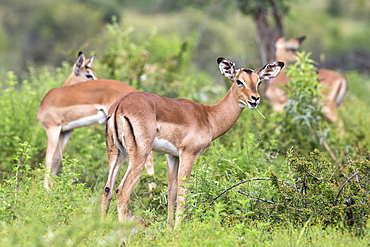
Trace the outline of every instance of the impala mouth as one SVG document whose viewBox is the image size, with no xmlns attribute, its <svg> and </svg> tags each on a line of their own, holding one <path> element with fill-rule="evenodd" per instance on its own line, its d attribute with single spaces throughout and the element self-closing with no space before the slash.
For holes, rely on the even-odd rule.
<svg viewBox="0 0 370 247">
<path fill-rule="evenodd" d="M 251 101 L 247 101 L 249 108 L 252 110 L 256 109 L 258 106 L 258 102 L 257 101 L 253 102 Z"/>
<path fill-rule="evenodd" d="M 239 103 L 239 105 L 243 108 L 245 108 L 248 104 L 249 109 L 253 110 L 257 108 L 259 103 L 257 102 L 259 101 L 253 101 L 255 102 L 249 101 L 246 102 L 242 100 L 239 100 L 240 105 Z"/>
</svg>

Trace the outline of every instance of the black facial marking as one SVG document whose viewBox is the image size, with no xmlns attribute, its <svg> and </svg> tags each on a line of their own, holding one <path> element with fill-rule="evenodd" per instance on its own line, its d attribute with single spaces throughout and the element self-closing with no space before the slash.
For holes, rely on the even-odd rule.
<svg viewBox="0 0 370 247">
<path fill-rule="evenodd" d="M 243 69 L 243 71 L 249 74 L 249 75 L 253 73 L 253 71 L 249 69 Z"/>
</svg>

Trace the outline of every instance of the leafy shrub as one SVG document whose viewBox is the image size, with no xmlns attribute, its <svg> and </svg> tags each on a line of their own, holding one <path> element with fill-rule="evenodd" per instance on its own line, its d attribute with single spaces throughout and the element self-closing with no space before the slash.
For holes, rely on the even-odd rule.
<svg viewBox="0 0 370 247">
<path fill-rule="evenodd" d="M 288 166 L 290 173 L 286 176 L 281 178 L 273 172 L 259 173 L 260 177 L 251 178 L 243 181 L 236 182 L 232 176 L 226 176 L 222 179 L 217 178 L 217 186 L 213 186 L 214 170 L 205 170 L 201 177 L 195 177 L 193 183 L 197 186 L 202 185 L 202 190 L 190 196 L 190 203 L 196 202 L 197 209 L 192 209 L 191 214 L 203 218 L 213 217 L 217 215 L 223 219 L 224 224 L 236 224 L 253 221 L 290 224 L 304 225 L 304 224 L 341 227 L 353 229 L 355 233 L 362 234 L 366 226 L 369 216 L 370 186 L 369 182 L 370 170 L 370 153 L 365 151 L 349 160 L 345 169 L 329 162 L 318 150 L 312 151 L 308 157 L 303 156 L 291 149 L 287 156 Z M 191 197 L 202 197 L 203 204 Z M 220 193 L 221 188 L 227 188 Z M 203 183 L 208 183 L 206 187 Z"/>
<path fill-rule="evenodd" d="M 301 146 L 308 143 L 307 141 L 311 139 L 311 142 L 317 142 L 317 138 L 322 128 L 323 116 L 321 99 L 323 97 L 320 91 L 321 87 L 319 83 L 319 78 L 315 66 L 313 65 L 314 61 L 309 58 L 310 54 L 302 52 L 296 54 L 297 62 L 287 68 L 287 75 L 291 77 L 290 81 L 285 87 L 285 92 L 289 98 L 289 102 L 285 107 L 285 116 L 282 124 L 283 132 L 292 136 L 290 139 L 295 141 L 289 145 L 297 144 Z"/>
<path fill-rule="evenodd" d="M 0 102 L 0 112 L 3 117 L 0 123 L 0 151 L 2 158 L 0 161 L 0 166 L 3 173 L 9 172 L 12 168 L 12 160 L 16 151 L 18 143 L 25 141 L 41 146 L 41 143 L 37 137 L 42 126 L 37 126 L 36 111 L 38 108 L 41 96 L 39 92 L 33 88 L 34 86 L 32 77 L 29 81 L 24 81 L 18 85 L 18 79 L 13 72 L 8 72 L 4 80 L 0 80 L 0 96 L 2 100 Z M 37 154 L 38 149 L 36 147 L 30 157 L 31 161 L 34 161 L 38 159 Z M 45 78 L 46 80 L 42 83 L 47 83 L 49 79 Z M 51 75 L 49 74 L 44 76 L 46 77 Z M 36 167 L 33 164 L 32 167 Z"/>
<path fill-rule="evenodd" d="M 110 42 L 107 48 L 107 51 L 102 60 L 98 70 L 104 72 L 99 77 L 119 80 L 131 85 L 141 91 L 149 92 L 169 97 L 184 97 L 196 100 L 205 100 L 209 97 L 203 97 L 216 90 L 212 86 L 212 81 L 204 79 L 205 77 L 200 71 L 193 68 L 190 63 L 193 46 L 195 41 L 195 37 L 191 37 L 184 39 L 177 35 L 172 35 L 162 36 L 153 31 L 149 37 L 143 37 L 137 41 L 133 38 L 138 36 L 135 32 L 134 28 L 123 23 L 119 23 L 113 17 L 113 23 L 107 25 L 108 32 L 110 36 Z M 214 62 L 215 67 L 218 65 Z"/>
<path fill-rule="evenodd" d="M 290 192 L 286 190 L 281 194 L 281 198 L 285 200 L 286 211 L 285 215 L 294 221 L 305 222 L 310 219 L 314 222 L 319 222 L 326 225 L 354 226 L 356 230 L 361 231 L 366 225 L 369 215 L 369 203 L 370 196 L 369 192 L 370 186 L 369 180 L 370 172 L 370 152 L 362 151 L 357 156 L 350 159 L 344 168 L 340 168 L 327 160 L 316 150 L 310 153 L 310 157 L 304 157 L 291 150 L 288 154 L 287 159 L 294 175 L 294 183 L 297 189 Z"/>
<path fill-rule="evenodd" d="M 29 246 L 33 245 L 44 246 L 74 246 L 86 243 L 87 239 L 96 243 L 101 243 L 113 241 L 120 244 L 123 232 L 129 233 L 132 226 L 118 226 L 117 222 L 102 221 L 100 218 L 100 211 L 97 204 L 96 195 L 91 194 L 91 191 L 86 188 L 85 184 L 77 182 L 82 177 L 78 171 L 79 165 L 76 159 L 65 159 L 62 176 L 54 176 L 54 187 L 50 190 L 45 189 L 43 185 L 44 169 L 31 169 L 29 156 L 33 148 L 27 142 L 17 145 L 17 153 L 13 167 L 13 173 L 5 178 L 0 187 L 0 219 L 2 223 L 0 225 L 0 245 L 5 246 Z M 109 236 L 113 231 L 114 227 L 122 229 L 119 233 Z M 22 234 L 18 234 L 21 228 Z"/>
<path fill-rule="evenodd" d="M 310 57 L 310 53 L 301 52 L 296 55 L 297 62 L 287 67 L 286 71 L 287 75 L 291 78 L 288 84 L 283 87 L 289 99 L 282 113 L 277 112 L 269 113 L 267 121 L 257 121 L 256 126 L 260 130 L 261 142 L 261 146 L 278 152 L 284 154 L 293 146 L 298 150 L 307 153 L 316 148 L 322 150 L 327 150 L 331 155 L 331 151 L 328 143 L 333 140 L 337 140 L 339 135 L 335 126 L 331 125 L 324 116 L 322 109 L 322 100 L 321 87 L 318 80 L 317 70 L 314 65 L 314 61 Z"/>
</svg>

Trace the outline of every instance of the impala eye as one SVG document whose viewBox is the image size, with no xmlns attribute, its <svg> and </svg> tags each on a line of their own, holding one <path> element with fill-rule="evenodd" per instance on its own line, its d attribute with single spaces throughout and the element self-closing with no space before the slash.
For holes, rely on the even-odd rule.
<svg viewBox="0 0 370 247">
<path fill-rule="evenodd" d="M 241 80 L 237 79 L 236 82 L 238 86 L 241 86 L 245 84 L 241 81 Z"/>
<path fill-rule="evenodd" d="M 88 74 L 86 76 L 87 79 L 94 79 L 94 77 L 92 75 Z"/>
</svg>

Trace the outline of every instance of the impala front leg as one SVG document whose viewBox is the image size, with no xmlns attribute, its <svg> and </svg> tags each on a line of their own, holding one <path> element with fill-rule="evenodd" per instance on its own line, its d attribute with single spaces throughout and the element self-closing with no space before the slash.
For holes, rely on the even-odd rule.
<svg viewBox="0 0 370 247">
<path fill-rule="evenodd" d="M 55 176 L 57 172 L 60 165 L 61 161 L 62 154 L 61 153 L 62 151 L 59 145 L 59 140 L 61 131 L 61 127 L 59 125 L 58 127 L 52 128 L 46 130 L 48 138 L 48 139 L 45 162 L 46 164 L 46 171 L 44 183 L 44 188 L 48 188 L 52 187 L 52 181 L 50 175 L 52 172 Z"/>
<path fill-rule="evenodd" d="M 60 133 L 59 140 L 59 145 L 61 148 L 61 153 L 62 155 L 65 151 L 70 138 L 73 132 L 73 130 L 67 130 L 69 131 L 64 131 Z M 55 174 L 56 174 L 59 168 L 58 166 L 58 168 L 55 172 Z"/>
<path fill-rule="evenodd" d="M 178 179 L 179 158 L 168 154 L 167 157 L 167 165 L 168 185 L 168 217 L 167 221 L 169 230 L 173 228 L 174 214 L 174 210 L 177 196 L 178 182 L 177 177 Z"/>
<path fill-rule="evenodd" d="M 175 224 L 175 228 L 179 226 L 180 225 L 183 218 L 183 210 L 185 206 L 187 198 L 188 192 L 187 184 L 189 181 L 191 173 L 192 168 L 194 164 L 195 159 L 200 155 L 200 153 L 195 155 L 191 152 L 182 152 L 181 156 L 180 157 L 180 162 L 177 180 L 178 180 L 177 199 L 176 215 Z"/>
</svg>

